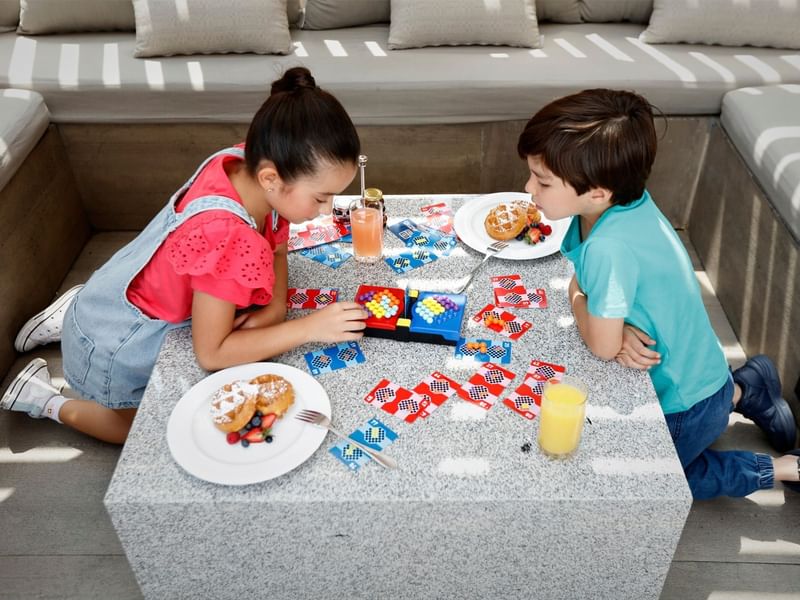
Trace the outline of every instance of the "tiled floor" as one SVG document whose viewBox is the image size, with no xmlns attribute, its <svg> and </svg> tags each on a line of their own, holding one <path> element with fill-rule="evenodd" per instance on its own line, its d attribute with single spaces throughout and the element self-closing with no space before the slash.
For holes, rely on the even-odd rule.
<svg viewBox="0 0 800 600">
<path fill-rule="evenodd" d="M 133 599 L 141 596 L 101 501 L 120 452 L 116 447 L 94 441 L 47 420 L 32 420 L 23 415 L 1 412 L 0 417 L 0 599 Z M 800 498 L 778 485 L 775 489 L 754 494 L 744 499 L 723 499 L 694 503 L 660 599 L 665 600 L 775 600 L 800 599 Z M 95 235 L 62 285 L 62 291 L 81 281 L 134 234 L 110 233 Z M 697 259 L 693 255 L 710 317 L 732 365 L 737 367 L 745 358 Z M 761 433 L 749 422 L 734 414 L 730 428 L 716 444 L 721 448 L 741 448 L 769 452 Z M 34 353 L 47 359 L 58 380 L 61 369 L 59 348 L 55 345 Z M 20 357 L 16 367 L 22 367 L 31 356 Z"/>
</svg>

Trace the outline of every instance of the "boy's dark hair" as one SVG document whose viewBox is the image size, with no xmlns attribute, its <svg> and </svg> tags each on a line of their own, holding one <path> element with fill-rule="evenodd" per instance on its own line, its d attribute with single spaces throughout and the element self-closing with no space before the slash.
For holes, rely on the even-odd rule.
<svg viewBox="0 0 800 600">
<path fill-rule="evenodd" d="M 612 191 L 612 203 L 626 205 L 642 196 L 656 154 L 657 142 L 652 106 L 641 96 L 633 92 L 605 89 L 590 89 L 555 100 L 541 109 L 529 120 L 519 138 L 517 149 L 520 157 L 539 156 L 547 168 L 560 178 L 571 185 L 579 195 L 597 187 Z"/>
<path fill-rule="evenodd" d="M 246 138 L 245 159 L 249 172 L 254 175 L 262 160 L 267 159 L 273 162 L 280 177 L 287 182 L 292 182 L 304 175 L 314 175 L 321 160 L 333 164 L 356 163 L 360 150 L 360 141 L 354 125 L 344 108 L 334 96 L 318 87 L 309 70 L 302 67 L 288 69 L 281 78 L 273 82 L 270 95 L 252 119 Z"/>
</svg>

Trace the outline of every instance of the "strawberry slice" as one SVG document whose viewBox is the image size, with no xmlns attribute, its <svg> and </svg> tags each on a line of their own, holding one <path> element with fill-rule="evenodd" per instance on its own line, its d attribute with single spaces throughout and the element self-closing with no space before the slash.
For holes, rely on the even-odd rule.
<svg viewBox="0 0 800 600">
<path fill-rule="evenodd" d="M 251 443 L 260 443 L 264 442 L 265 434 L 264 430 L 260 428 L 253 428 L 244 435 L 243 438 L 244 439 Z"/>
<path fill-rule="evenodd" d="M 262 419 L 261 428 L 265 430 L 265 431 L 269 429 L 273 424 L 277 417 L 274 413 L 270 413 L 263 416 Z"/>
</svg>

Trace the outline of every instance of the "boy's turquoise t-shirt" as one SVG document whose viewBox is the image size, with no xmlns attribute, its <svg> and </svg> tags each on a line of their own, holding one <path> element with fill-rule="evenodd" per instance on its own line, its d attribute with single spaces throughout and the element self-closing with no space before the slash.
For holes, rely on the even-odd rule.
<svg viewBox="0 0 800 600">
<path fill-rule="evenodd" d="M 578 283 L 587 297 L 589 313 L 597 317 L 618 318 L 644 331 L 658 343 L 653 348 L 661 354 L 661 363 L 648 370 L 665 414 L 684 411 L 719 390 L 726 381 L 729 371 L 723 351 L 708 318 L 689 256 L 673 228 L 646 191 L 641 198 L 625 206 L 614 205 L 601 215 L 585 241 L 581 241 L 579 219 L 574 217 L 562 244 L 561 251 L 574 265 Z"/>
</svg>

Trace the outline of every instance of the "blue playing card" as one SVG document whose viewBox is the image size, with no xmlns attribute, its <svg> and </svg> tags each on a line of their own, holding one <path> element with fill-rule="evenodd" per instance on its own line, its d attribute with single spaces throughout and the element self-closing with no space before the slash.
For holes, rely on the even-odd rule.
<svg viewBox="0 0 800 600">
<path fill-rule="evenodd" d="M 497 364 L 509 364 L 511 360 L 511 351 L 512 343 L 508 341 L 498 342 L 486 339 L 470 338 L 461 337 L 456 345 L 454 355 L 456 359 L 466 361 L 473 361 L 479 363 L 491 362 Z M 481 348 L 486 347 L 485 353 Z M 479 347 L 475 347 L 476 343 Z"/>
<path fill-rule="evenodd" d="M 335 243 L 331 243 L 304 249 L 300 251 L 301 255 L 335 269 L 339 267 L 354 255 L 348 250 Z"/>
<path fill-rule="evenodd" d="M 365 362 L 366 359 L 357 342 L 343 342 L 334 346 L 306 353 L 304 357 L 312 374 L 316 376 L 344 368 L 353 364 Z"/>
<path fill-rule="evenodd" d="M 405 219 L 403 220 L 388 226 L 389 230 L 397 236 L 407 247 L 412 239 L 422 233 L 422 232 L 412 219 Z"/>
<path fill-rule="evenodd" d="M 418 249 L 402 252 L 395 256 L 386 258 L 385 261 L 397 274 L 402 274 L 436 260 L 440 257 L 429 249 Z"/>
<path fill-rule="evenodd" d="M 353 432 L 348 437 L 372 449 L 380 451 L 397 439 L 398 434 L 377 419 L 373 418 Z M 329 449 L 329 452 L 349 468 L 352 472 L 357 472 L 363 465 L 372 460 L 367 453 L 354 445 L 342 440 Z"/>
</svg>

